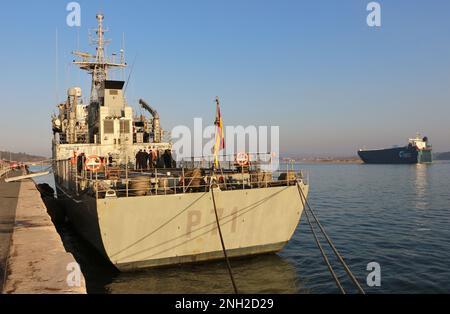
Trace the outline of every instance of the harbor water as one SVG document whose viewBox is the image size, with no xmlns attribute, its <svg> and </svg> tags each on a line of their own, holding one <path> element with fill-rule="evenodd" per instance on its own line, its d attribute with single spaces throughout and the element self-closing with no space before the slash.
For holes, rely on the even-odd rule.
<svg viewBox="0 0 450 314">
<path fill-rule="evenodd" d="M 310 186 L 309 201 L 330 237 L 367 293 L 448 293 L 450 289 L 450 207 L 450 162 L 436 162 L 432 164 L 406 165 L 322 164 L 302 164 L 295 167 L 308 171 Z M 77 236 L 69 223 L 59 228 L 66 249 L 72 251 L 82 268 L 89 293 L 231 293 L 232 289 L 225 264 L 221 261 L 203 264 L 149 270 L 133 273 L 119 273 L 109 263 L 104 261 L 88 244 Z M 256 293 L 339 293 L 317 248 L 304 215 L 293 238 L 283 251 L 276 255 L 263 256 L 231 261 L 236 281 L 241 292 Z M 366 283 L 366 278 L 372 270 L 367 270 L 368 263 L 378 263 L 380 267 L 381 286 L 369 287 Z M 355 292 L 336 259 L 330 259 L 348 292 Z M 36 178 L 37 183 L 45 182 L 52 185 L 52 177 Z M 331 258 L 333 252 L 326 250 Z"/>
</svg>

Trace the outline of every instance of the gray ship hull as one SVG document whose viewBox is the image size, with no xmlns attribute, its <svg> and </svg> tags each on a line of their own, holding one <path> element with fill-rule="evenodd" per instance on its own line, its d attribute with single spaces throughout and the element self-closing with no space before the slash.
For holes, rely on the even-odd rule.
<svg viewBox="0 0 450 314">
<path fill-rule="evenodd" d="M 73 198 L 60 187 L 57 192 L 64 203 L 67 215 L 80 235 L 88 241 L 117 268 L 122 271 L 130 271 L 142 268 L 157 267 L 214 260 L 224 258 L 217 229 L 211 193 L 191 193 L 172 195 L 96 199 L 92 196 L 86 194 L 78 199 Z M 301 216 L 303 207 L 296 185 L 255 189 L 230 191 L 215 190 L 216 201 L 221 223 L 221 228 L 229 257 L 238 257 L 279 252 L 293 236 Z M 308 195 L 308 186 L 301 184 L 304 194 Z"/>
</svg>

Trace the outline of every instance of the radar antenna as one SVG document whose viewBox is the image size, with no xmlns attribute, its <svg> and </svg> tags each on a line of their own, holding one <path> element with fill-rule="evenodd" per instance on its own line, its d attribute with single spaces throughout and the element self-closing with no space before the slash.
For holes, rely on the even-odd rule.
<svg viewBox="0 0 450 314">
<path fill-rule="evenodd" d="M 72 62 L 76 65 L 80 67 L 79 68 L 88 72 L 92 75 L 91 98 L 91 102 L 98 102 L 98 92 L 101 87 L 103 82 L 108 79 L 108 73 L 110 68 L 123 68 L 127 67 L 127 64 L 122 56 L 120 62 L 116 64 L 115 60 L 109 60 L 105 55 L 105 47 L 109 42 L 109 40 L 105 40 L 104 36 L 105 30 L 103 27 L 104 14 L 97 14 L 98 26 L 96 32 L 96 38 L 91 41 L 96 45 L 96 55 L 77 51 L 72 52 L 79 59 Z M 123 56 L 123 52 L 121 51 L 122 55 Z"/>
</svg>

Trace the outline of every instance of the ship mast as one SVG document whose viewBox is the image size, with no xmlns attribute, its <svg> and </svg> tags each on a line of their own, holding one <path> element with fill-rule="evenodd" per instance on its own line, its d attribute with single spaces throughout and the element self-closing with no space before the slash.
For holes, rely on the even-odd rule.
<svg viewBox="0 0 450 314">
<path fill-rule="evenodd" d="M 97 37 L 91 41 L 96 45 L 96 55 L 77 51 L 72 52 L 74 55 L 80 58 L 80 60 L 74 60 L 74 64 L 80 67 L 80 69 L 84 70 L 90 73 L 92 77 L 91 94 L 91 102 L 99 102 L 99 91 L 104 81 L 108 79 L 108 73 L 110 68 L 125 68 L 127 65 L 124 60 L 123 53 L 123 48 L 121 51 L 121 58 L 120 63 L 110 62 L 105 55 L 105 46 L 110 42 L 104 39 L 104 35 L 105 31 L 103 27 L 103 22 L 104 18 L 103 14 L 97 14 L 98 26 L 96 32 Z"/>
</svg>

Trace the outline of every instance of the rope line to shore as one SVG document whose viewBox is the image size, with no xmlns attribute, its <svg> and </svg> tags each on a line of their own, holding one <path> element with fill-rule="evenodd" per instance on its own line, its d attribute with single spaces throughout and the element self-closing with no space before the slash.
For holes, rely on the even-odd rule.
<svg viewBox="0 0 450 314">
<path fill-rule="evenodd" d="M 316 243 L 329 270 L 338 288 L 342 294 L 346 294 L 346 293 L 335 272 L 329 261 L 329 260 L 319 240 L 311 222 L 309 216 L 308 212 L 305 210 L 305 214 L 310 228 Z M 303 203 L 303 199 L 302 197 L 302 201 Z"/>
<path fill-rule="evenodd" d="M 317 244 L 326 264 L 336 283 L 340 291 L 345 295 L 345 291 L 342 286 L 333 269 L 320 243 L 310 220 L 308 212 L 311 214 L 327 242 L 343 267 L 345 271 L 357 289 L 361 294 L 365 294 L 365 292 L 356 278 L 353 274 L 341 255 L 331 240 L 320 222 L 311 207 L 300 186 L 297 181 L 297 186 L 303 206 L 307 220 Z"/>
<path fill-rule="evenodd" d="M 214 192 L 214 189 L 212 183 L 213 180 L 211 178 L 210 190 L 211 190 L 213 205 L 215 213 L 216 221 L 220 238 L 223 251 L 227 266 L 227 267 L 235 294 L 238 294 L 238 290 L 235 282 L 231 266 L 226 249 L 222 233 L 218 214 L 217 209 Z"/>
</svg>

